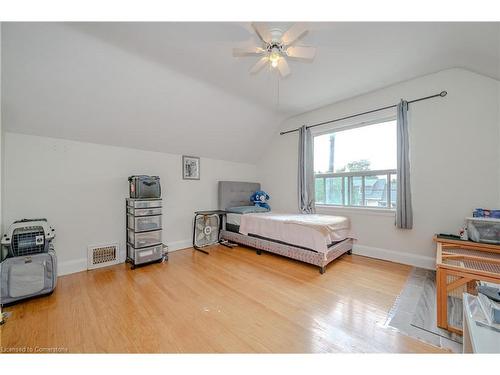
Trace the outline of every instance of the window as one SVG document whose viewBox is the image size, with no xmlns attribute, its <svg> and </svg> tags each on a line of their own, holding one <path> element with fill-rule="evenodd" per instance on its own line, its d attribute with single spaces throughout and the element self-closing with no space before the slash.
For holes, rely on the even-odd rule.
<svg viewBox="0 0 500 375">
<path fill-rule="evenodd" d="M 329 133 L 314 136 L 314 160 L 315 182 L 316 204 L 357 207 L 370 207 L 394 209 L 396 205 L 397 174 L 396 158 L 397 154 L 396 125 L 396 120 L 385 120 L 379 122 L 347 129 L 328 132 Z"/>
</svg>

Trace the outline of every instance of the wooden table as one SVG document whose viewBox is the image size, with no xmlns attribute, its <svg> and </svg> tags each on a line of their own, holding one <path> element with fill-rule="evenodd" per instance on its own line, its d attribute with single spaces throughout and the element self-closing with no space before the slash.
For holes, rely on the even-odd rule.
<svg viewBox="0 0 500 375">
<path fill-rule="evenodd" d="M 455 333 L 462 334 L 462 328 L 448 325 L 448 294 L 457 294 L 461 297 L 463 292 L 475 294 L 477 281 L 484 281 L 496 283 L 500 283 L 500 245 L 489 244 L 443 238 L 436 236 L 433 238 L 437 245 L 436 272 L 437 306 L 437 323 L 438 327 L 443 328 Z"/>
</svg>

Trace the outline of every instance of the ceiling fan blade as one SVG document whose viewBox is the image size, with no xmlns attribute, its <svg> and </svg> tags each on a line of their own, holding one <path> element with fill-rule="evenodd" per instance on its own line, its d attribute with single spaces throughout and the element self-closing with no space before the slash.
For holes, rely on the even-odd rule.
<svg viewBox="0 0 500 375">
<path fill-rule="evenodd" d="M 288 46 L 296 42 L 300 39 L 304 37 L 308 32 L 308 31 L 305 24 L 303 23 L 297 23 L 292 26 L 284 33 L 282 37 L 282 41 L 285 46 Z"/>
<path fill-rule="evenodd" d="M 252 74 L 255 74 L 259 72 L 266 64 L 268 62 L 268 58 L 267 56 L 263 56 L 255 65 L 254 64 L 250 70 L 251 75 Z"/>
<path fill-rule="evenodd" d="M 288 48 L 286 52 L 289 57 L 298 59 L 302 59 L 311 61 L 315 58 L 316 48 L 312 47 L 304 46 L 292 46 Z"/>
<path fill-rule="evenodd" d="M 266 43 L 266 44 L 270 42 L 272 38 L 270 33 L 269 32 L 267 25 L 261 23 L 257 23 L 253 22 L 251 25 L 257 35 L 261 40 L 262 42 Z"/>
<path fill-rule="evenodd" d="M 278 69 L 281 76 L 284 77 L 288 76 L 290 73 L 291 72 L 288 63 L 285 58 L 284 59 L 283 57 L 279 59 L 278 64 Z"/>
<path fill-rule="evenodd" d="M 253 47 L 249 48 L 233 48 L 233 56 L 236 57 L 253 56 L 257 55 L 261 55 L 265 52 L 262 48 L 256 47 Z"/>
</svg>

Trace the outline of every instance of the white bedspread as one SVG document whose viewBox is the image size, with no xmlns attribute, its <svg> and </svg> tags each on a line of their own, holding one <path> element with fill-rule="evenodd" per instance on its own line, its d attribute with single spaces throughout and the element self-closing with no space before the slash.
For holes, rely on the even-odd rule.
<svg viewBox="0 0 500 375">
<path fill-rule="evenodd" d="M 240 233 L 245 235 L 252 234 L 280 241 L 321 252 L 327 252 L 329 246 L 332 242 L 341 241 L 348 237 L 350 229 L 350 222 L 348 218 L 339 216 L 313 214 L 303 215 L 268 212 L 269 213 L 256 213 L 241 215 Z"/>
</svg>

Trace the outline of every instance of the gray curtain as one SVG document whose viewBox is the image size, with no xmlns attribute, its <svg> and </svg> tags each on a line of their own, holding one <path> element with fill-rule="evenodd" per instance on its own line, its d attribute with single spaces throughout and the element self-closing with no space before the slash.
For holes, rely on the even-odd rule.
<svg viewBox="0 0 500 375">
<path fill-rule="evenodd" d="M 299 131 L 299 146 L 298 169 L 298 191 L 299 209 L 301 213 L 311 214 L 315 212 L 315 208 L 314 204 L 315 200 L 314 176 L 313 153 L 313 144 L 311 132 L 306 126 L 302 126 Z"/>
<path fill-rule="evenodd" d="M 397 228 L 410 229 L 413 227 L 413 216 L 411 198 L 410 169 L 409 152 L 408 110 L 408 103 L 402 99 L 397 108 L 397 171 L 398 175 L 397 190 L 397 198 L 396 219 L 395 224 Z"/>
</svg>

